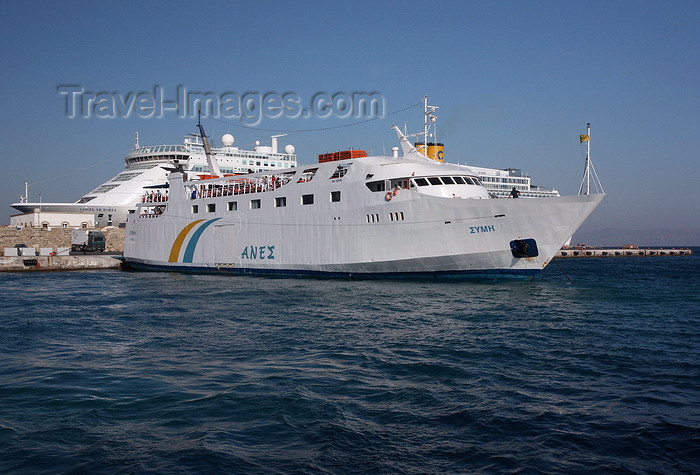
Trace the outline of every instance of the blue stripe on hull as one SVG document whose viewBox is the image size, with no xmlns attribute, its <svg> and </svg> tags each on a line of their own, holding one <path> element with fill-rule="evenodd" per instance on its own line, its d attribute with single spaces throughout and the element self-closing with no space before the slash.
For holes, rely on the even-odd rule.
<svg viewBox="0 0 700 475">
<path fill-rule="evenodd" d="M 523 280 L 533 277 L 539 273 L 540 269 L 496 269 L 424 272 L 380 272 L 376 273 L 323 271 L 305 270 L 275 269 L 237 268 L 227 267 L 218 268 L 206 267 L 147 264 L 133 261 L 127 261 L 128 267 L 135 270 L 166 271 L 193 274 L 215 274 L 284 277 L 301 277 L 324 278 L 353 279 L 398 279 L 441 280 L 516 279 Z"/>
</svg>

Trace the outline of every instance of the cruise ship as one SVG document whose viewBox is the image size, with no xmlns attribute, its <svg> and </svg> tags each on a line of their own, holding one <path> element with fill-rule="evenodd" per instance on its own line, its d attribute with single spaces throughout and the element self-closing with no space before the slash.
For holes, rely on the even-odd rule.
<svg viewBox="0 0 700 475">
<path fill-rule="evenodd" d="M 10 206 L 22 213 L 11 217 L 11 225 L 42 227 L 84 227 L 125 226 L 127 214 L 135 212 L 135 205 L 150 196 L 164 196 L 167 191 L 167 170 L 177 163 L 187 171 L 204 175 L 210 173 L 201 138 L 195 134 L 190 134 L 181 145 L 140 146 L 137 135 L 135 147 L 125 156 L 125 169 L 114 177 L 83 196 L 74 203 L 28 202 L 26 196 Z M 234 145 L 234 136 L 225 133 L 221 139 L 222 147 L 212 147 L 211 151 L 221 172 L 225 174 L 236 174 L 287 169 L 298 166 L 294 146 L 288 143 L 282 152 L 278 151 L 278 141 L 283 135 L 271 136 L 270 145 L 261 145 L 258 141 L 252 150 L 242 150 Z"/>
<path fill-rule="evenodd" d="M 497 198 L 509 198 L 513 188 L 517 190 L 520 198 L 543 198 L 560 196 L 559 191 L 552 187 L 545 187 L 531 184 L 531 177 L 524 173 L 522 169 L 512 168 L 502 169 L 482 168 L 484 167 L 467 166 L 475 175 L 479 177 L 484 186 L 492 197 Z"/>
<path fill-rule="evenodd" d="M 467 167 L 445 163 L 440 143 L 419 142 L 417 147 L 399 127 L 394 127 L 402 153 L 395 147 L 391 156 L 370 156 L 358 150 L 321 155 L 317 164 L 228 176 L 218 169 L 215 155 L 203 141 L 210 172 L 206 177 L 176 165 L 167 176 L 169 194 L 167 200 L 149 199 L 136 205 L 136 212 L 127 216 L 124 260 L 134 269 L 204 273 L 365 278 L 530 278 L 545 268 L 561 247 L 604 199 L 605 193 L 526 199 L 497 199 L 491 196 L 477 175 Z M 429 138 L 427 118 L 432 110 L 425 99 L 424 138 Z M 200 122 L 200 137 L 206 137 Z"/>
</svg>

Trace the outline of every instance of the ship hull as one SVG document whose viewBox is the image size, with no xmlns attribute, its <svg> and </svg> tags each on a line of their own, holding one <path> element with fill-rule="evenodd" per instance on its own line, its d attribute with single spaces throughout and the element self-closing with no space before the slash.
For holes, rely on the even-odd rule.
<svg viewBox="0 0 700 475">
<path fill-rule="evenodd" d="M 243 275 L 299 276 L 343 278 L 490 279 L 500 278 L 528 279 L 544 269 L 556 253 L 603 199 L 605 195 L 598 195 L 509 200 L 453 199 L 403 191 L 391 201 L 356 199 L 356 208 L 333 208 L 332 204 L 318 203 L 313 211 L 299 207 L 294 208 L 212 213 L 198 220 L 186 215 L 186 210 L 152 218 L 134 218 L 127 225 L 125 260 L 132 268 L 193 273 L 221 273 Z M 534 242 L 537 255 L 515 256 L 513 242 Z"/>
</svg>

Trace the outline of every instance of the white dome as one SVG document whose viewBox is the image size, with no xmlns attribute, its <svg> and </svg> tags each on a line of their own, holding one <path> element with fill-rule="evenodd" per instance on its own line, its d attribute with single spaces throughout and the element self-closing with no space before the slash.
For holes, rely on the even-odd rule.
<svg viewBox="0 0 700 475">
<path fill-rule="evenodd" d="M 234 143 L 234 138 L 230 133 L 229 135 L 228 133 L 223 135 L 221 140 L 223 145 L 223 146 L 228 147 L 232 146 Z"/>
<path fill-rule="evenodd" d="M 284 148 L 286 154 L 292 154 L 295 152 L 295 148 L 293 145 L 289 144 L 285 146 L 285 150 Z"/>
</svg>

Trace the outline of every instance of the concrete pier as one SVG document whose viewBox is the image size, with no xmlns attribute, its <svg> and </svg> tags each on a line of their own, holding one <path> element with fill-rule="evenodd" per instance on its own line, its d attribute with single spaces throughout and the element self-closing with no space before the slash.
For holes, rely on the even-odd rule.
<svg viewBox="0 0 700 475">
<path fill-rule="evenodd" d="M 0 272 L 27 272 L 50 271 L 89 270 L 90 269 L 120 269 L 122 261 L 117 256 L 109 255 L 81 255 L 77 256 L 38 256 L 0 257 Z"/>
</svg>

